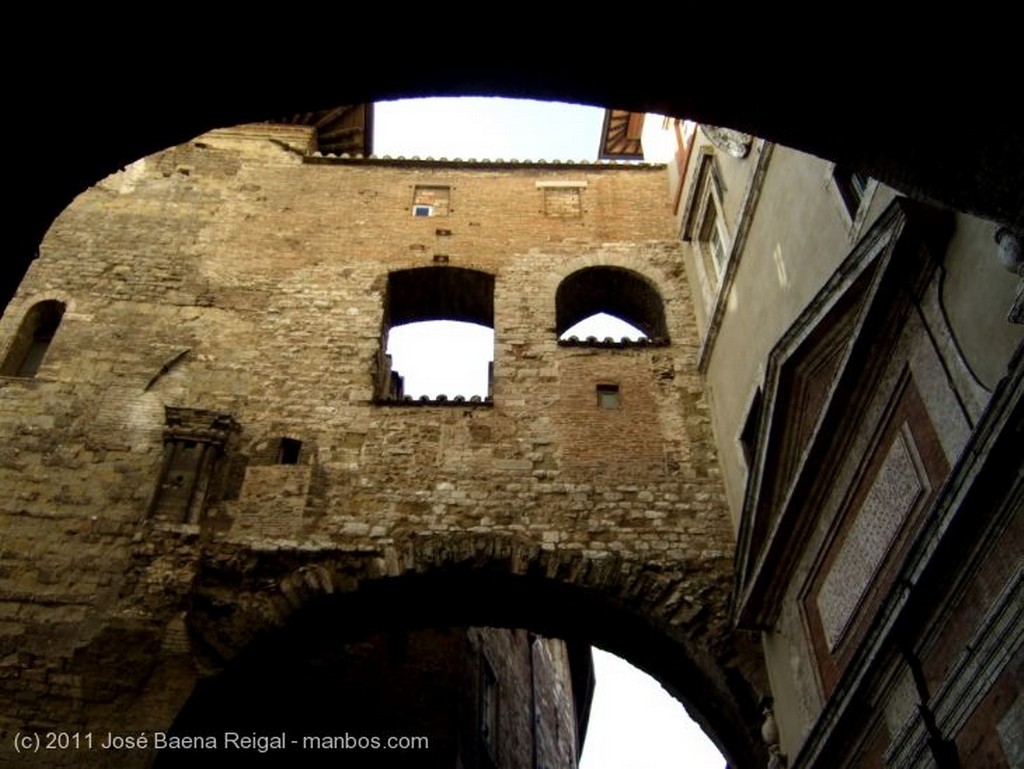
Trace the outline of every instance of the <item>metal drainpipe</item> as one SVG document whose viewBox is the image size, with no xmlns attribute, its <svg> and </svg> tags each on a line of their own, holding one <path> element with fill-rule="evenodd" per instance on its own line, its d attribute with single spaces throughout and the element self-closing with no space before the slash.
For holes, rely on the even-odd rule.
<svg viewBox="0 0 1024 769">
<path fill-rule="evenodd" d="M 954 741 L 945 739 L 937 725 L 934 714 L 927 704 L 930 697 L 920 661 L 907 645 L 900 643 L 899 649 L 911 673 L 919 701 L 916 706 L 928 736 L 927 745 L 935 761 L 936 769 L 961 769 L 957 748 Z"/>
</svg>

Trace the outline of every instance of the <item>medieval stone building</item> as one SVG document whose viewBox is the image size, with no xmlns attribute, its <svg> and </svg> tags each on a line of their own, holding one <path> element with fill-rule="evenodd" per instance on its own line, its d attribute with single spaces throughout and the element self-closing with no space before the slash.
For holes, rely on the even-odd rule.
<svg viewBox="0 0 1024 769">
<path fill-rule="evenodd" d="M 559 686 L 527 687 L 539 700 L 564 691 L 533 730 L 533 744 L 552 751 L 531 757 L 517 738 L 493 756 L 500 766 L 572 765 L 581 735 L 590 688 L 587 660 L 573 644 L 596 641 L 641 663 L 692 704 L 708 729 L 743 763 L 757 757 L 761 663 L 731 632 L 725 610 L 731 587 L 732 540 L 695 353 L 698 337 L 665 194 L 663 167 L 354 160 L 315 153 L 316 131 L 301 125 L 257 125 L 216 131 L 138 162 L 83 193 L 56 221 L 3 321 L 4 537 L 4 746 L 20 733 L 181 733 L 215 721 L 225 730 L 261 732 L 283 722 L 325 732 L 353 706 L 324 706 L 324 682 L 356 680 L 332 644 L 353 643 L 431 628 L 497 625 L 526 628 L 570 641 L 568 646 L 485 633 L 403 641 L 448 650 L 475 637 L 472 662 L 502 685 L 499 659 L 522 659 Z M 433 317 L 473 322 L 495 329 L 490 391 L 472 398 L 407 399 L 386 349 L 390 328 Z M 181 753 L 153 751 L 148 748 L 109 752 L 58 750 L 31 757 L 35 765 L 171 765 Z M 631 321 L 644 335 L 639 341 L 561 339 L 573 323 L 603 309 Z M 475 739 L 450 742 L 465 766 L 486 766 Z M 489 652 L 503 643 L 522 646 L 516 656 Z M 460 655 L 438 652 L 455 670 Z"/>
<path fill-rule="evenodd" d="M 80 735 L 196 734 L 210 725 L 269 738 L 283 721 L 320 734 L 359 714 L 349 694 L 371 679 L 389 683 L 363 715 L 368 725 L 413 680 L 443 698 L 454 680 L 471 681 L 459 717 L 419 721 L 448 736 L 439 764 L 568 765 L 578 750 L 590 684 L 580 642 L 599 643 L 648 670 L 685 703 L 735 766 L 1012 766 L 1019 760 L 1021 429 L 1020 327 L 1005 324 L 1018 279 L 978 254 L 994 251 L 994 225 L 909 203 L 869 178 L 758 139 L 669 122 L 678 150 L 670 168 L 645 165 L 381 161 L 316 154 L 316 133 L 301 125 L 222 129 L 136 162 L 83 193 L 54 223 L 0 325 L 2 566 L 0 573 L 0 760 L 35 766 L 145 766 L 223 759 L 222 748 L 83 750 Z M 489 390 L 478 398 L 408 399 L 387 351 L 391 328 L 436 317 L 488 325 L 496 334 Z M 605 310 L 642 330 L 641 341 L 562 338 L 576 321 Z M 505 720 L 499 679 L 534 716 Z M 531 753 L 487 741 L 499 728 L 530 737 Z M 480 630 L 488 624 L 567 639 L 565 646 L 522 631 Z M 232 745 L 255 762 L 276 756 Z"/>
</svg>

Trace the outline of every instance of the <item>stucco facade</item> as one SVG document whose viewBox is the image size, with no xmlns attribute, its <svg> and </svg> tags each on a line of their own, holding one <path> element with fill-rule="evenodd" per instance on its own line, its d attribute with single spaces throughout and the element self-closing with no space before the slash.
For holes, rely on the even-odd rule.
<svg viewBox="0 0 1024 769">
<path fill-rule="evenodd" d="M 736 627 L 760 630 L 771 684 L 778 759 L 799 766 L 1016 766 L 1022 749 L 1018 731 L 1022 656 L 1020 426 L 1022 326 L 1008 317 L 1020 295 L 1021 276 L 999 262 L 996 224 L 906 201 L 885 185 L 837 165 L 763 140 L 679 122 L 664 127 L 676 137 L 670 185 L 701 337 L 698 366 L 706 375 L 713 427 L 737 544 Z"/>
</svg>

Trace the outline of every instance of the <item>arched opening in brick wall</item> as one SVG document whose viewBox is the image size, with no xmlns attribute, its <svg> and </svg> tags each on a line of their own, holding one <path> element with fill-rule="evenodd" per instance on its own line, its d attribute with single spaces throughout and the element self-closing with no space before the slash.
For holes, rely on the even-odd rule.
<svg viewBox="0 0 1024 769">
<path fill-rule="evenodd" d="M 226 559 L 204 570 L 188 620 L 195 647 L 205 651 L 208 669 L 221 671 L 199 682 L 175 718 L 172 734 L 216 733 L 220 729 L 326 734 L 390 729 L 395 734 L 432 728 L 400 706 L 382 718 L 374 713 L 369 692 L 361 712 L 354 688 L 357 681 L 378 680 L 383 703 L 390 701 L 389 674 L 400 684 L 403 675 L 372 657 L 382 642 L 395 657 L 417 664 L 416 651 L 461 643 L 460 629 L 493 627 L 566 641 L 573 655 L 594 644 L 612 652 L 652 675 L 683 704 L 735 767 L 763 764 L 763 747 L 754 741 L 759 717 L 750 671 L 758 669 L 757 653 L 726 630 L 709 604 L 728 592 L 728 559 L 685 577 L 641 563 L 611 557 L 596 559 L 553 552 L 499 538 L 461 536 L 409 542 L 401 550 L 376 556 L 317 556 L 300 566 L 282 570 L 283 562 L 249 552 L 229 567 Z M 186 754 L 166 750 L 155 765 L 164 769 L 185 765 Z M 328 758 L 297 749 L 291 756 L 311 767 Z M 381 766 L 434 766 L 428 761 L 390 764 L 377 754 Z"/>
<path fill-rule="evenodd" d="M 385 299 L 381 349 L 379 358 L 377 396 L 381 402 L 399 402 L 411 397 L 463 396 L 483 400 L 489 397 L 491 384 L 490 367 L 493 359 L 494 311 L 494 276 L 478 270 L 439 265 L 431 267 L 395 271 L 389 274 Z M 474 392 L 464 393 L 426 392 L 428 373 L 444 367 L 453 374 L 468 373 L 472 378 Z M 429 357 L 430 350 L 451 356 L 444 366 Z M 392 336 L 399 336 L 405 344 L 400 348 L 392 343 Z M 456 336 L 442 339 L 443 334 L 454 326 Z M 428 352 L 427 357 L 413 356 L 412 346 L 419 353 Z M 460 340 L 452 345 L 451 338 Z M 458 382 L 457 378 L 445 381 Z"/>
<path fill-rule="evenodd" d="M 620 321 L 628 326 L 622 336 L 634 339 L 641 338 L 666 342 L 668 335 L 663 302 L 656 288 L 645 278 L 634 271 L 619 267 L 598 266 L 583 269 L 569 275 L 559 284 L 555 298 L 556 332 L 562 340 L 572 336 L 586 338 L 588 328 L 598 327 L 602 315 Z"/>
<path fill-rule="evenodd" d="M 35 304 L 28 311 L 22 321 L 18 331 L 7 352 L 0 370 L 0 375 L 28 378 L 34 377 L 38 371 L 55 336 L 65 311 L 65 303 L 55 300 L 47 300 Z"/>
</svg>

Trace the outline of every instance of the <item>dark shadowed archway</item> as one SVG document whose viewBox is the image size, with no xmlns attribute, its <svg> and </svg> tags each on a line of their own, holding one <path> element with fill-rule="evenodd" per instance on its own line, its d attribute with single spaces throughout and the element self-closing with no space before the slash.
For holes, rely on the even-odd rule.
<svg viewBox="0 0 1024 769">
<path fill-rule="evenodd" d="M 340 537 L 314 554 L 299 547 L 249 551 L 228 543 L 204 551 L 229 522 L 221 518 L 199 533 L 187 532 L 157 548 L 158 535 L 141 538 L 130 554 L 135 603 L 90 645 L 75 648 L 72 669 L 81 677 L 64 685 L 107 705 L 117 692 L 98 672 L 109 667 L 108 640 L 139 652 L 141 663 L 124 665 L 142 680 L 149 673 L 144 657 L 164 644 L 183 659 L 193 648 L 176 634 L 181 600 L 191 639 L 211 670 L 224 666 L 264 665 L 324 635 L 371 632 L 382 624 L 380 606 L 393 606 L 403 625 L 449 622 L 526 625 L 554 635 L 576 633 L 616 651 L 650 671 L 691 704 L 737 766 L 765 765 L 757 733 L 755 652 L 738 648 L 743 642 L 726 624 L 732 569 L 730 546 L 701 548 L 700 558 L 678 558 L 672 569 L 664 561 L 583 552 L 574 541 L 549 551 L 537 540 L 519 541 L 509 525 L 499 536 L 476 536 L 460 523 L 456 533 L 434 538 L 390 528 L 369 545 Z M 78 127 L 75 153 L 54 152 L 66 139 L 61 121 L 44 122 L 15 155 L 10 181 L 23 195 L 24 216 L 12 217 L 9 248 L 15 265 L 25 264 L 55 213 L 88 184 L 122 164 L 214 126 L 275 117 L 322 106 L 381 97 L 435 93 L 492 93 L 571 99 L 689 115 L 711 123 L 731 125 L 837 159 L 910 192 L 1019 224 L 1021 213 L 1021 130 L 976 91 L 964 92 L 960 108 L 984 128 L 982 137 L 951 150 L 947 121 L 950 99 L 934 103 L 908 98 L 915 85 L 892 74 L 882 84 L 899 79 L 899 88 L 879 88 L 868 109 L 845 89 L 824 93 L 819 82 L 762 66 L 756 83 L 718 69 L 719 77 L 680 82 L 678 54 L 670 62 L 649 61 L 650 75 L 631 72 L 623 81 L 595 76 L 591 66 L 574 69 L 502 55 L 500 64 L 460 59 L 424 70 L 394 58 L 378 73 L 365 69 L 344 79 L 332 68 L 303 65 L 304 79 L 294 88 L 267 89 L 267 73 L 258 65 L 207 70 L 198 77 L 176 62 L 172 78 L 136 65 L 148 87 L 127 89 L 98 74 L 91 89 L 60 83 L 15 102 L 16 112 L 41 115 L 49 103 L 93 118 Z M 192 682 L 169 668 L 183 663 L 176 658 L 156 669 L 148 695 L 166 706 L 147 719 L 178 711 Z M 534 458 L 498 457 L 503 472 L 529 475 L 560 460 L 582 479 L 605 476 L 571 457 L 553 457 L 549 439 Z M 402 414 L 388 414 L 391 433 L 366 430 L 338 446 L 337 454 L 363 455 L 363 445 L 405 434 Z M 674 440 L 686 434 L 698 448 L 709 445 L 703 426 L 675 421 L 663 429 Z M 400 498 L 411 485 L 397 482 L 394 509 L 420 516 L 422 501 Z M 462 427 L 468 441 L 504 434 L 494 422 Z M 655 350 L 648 371 L 673 374 L 672 363 Z M 566 444 L 602 450 L 601 442 L 579 440 L 565 427 Z M 570 499 L 540 477 L 537 493 Z M 356 485 L 338 489 L 336 500 L 346 500 L 360 493 Z M 660 394 L 674 378 L 660 375 L 649 390 Z M 522 429 L 533 429 L 537 415 L 522 408 Z M 410 452 L 396 474 L 422 460 L 422 453 Z M 130 676 L 118 684 L 133 696 L 141 685 Z M 594 542 L 612 535 L 593 522 Z M 82 56 L 80 74 L 88 79 L 91 58 Z M 654 545 L 665 541 L 665 529 L 649 533 Z M 157 607 L 145 621 L 136 619 L 149 603 Z M 291 508 L 307 524 L 301 501 Z M 577 402 L 593 407 L 592 390 Z M 308 469 L 312 489 L 323 479 Z M 715 536 L 731 536 L 723 520 Z M 593 422 L 566 418 L 567 427 Z M 666 460 L 665 472 L 679 469 Z M 551 433 L 564 427 L 552 420 Z"/>
<path fill-rule="evenodd" d="M 764 747 L 752 741 L 750 726 L 759 718 L 747 677 L 759 663 L 752 643 L 726 630 L 713 605 L 731 580 L 712 562 L 681 578 L 678 572 L 627 557 L 572 554 L 504 536 L 452 534 L 440 537 L 413 536 L 378 554 L 335 551 L 304 559 L 281 559 L 265 553 L 212 551 L 199 576 L 193 606 L 187 620 L 196 648 L 204 652 L 209 669 L 223 671 L 198 685 L 174 726 L 187 735 L 191 727 L 225 723 L 236 729 L 280 729 L 295 721 L 295 731 L 337 728 L 332 713 L 315 707 L 325 694 L 319 691 L 327 673 L 311 674 L 304 661 L 322 660 L 341 645 L 379 633 L 466 626 L 519 627 L 569 641 L 600 645 L 655 676 L 690 712 L 735 766 L 759 766 Z"/>
<path fill-rule="evenodd" d="M 493 300 L 494 288 L 494 276 L 479 270 L 455 267 L 438 266 L 400 270 L 389 273 L 384 316 L 385 328 L 427 320 L 448 320 L 493 326 L 494 320 Z"/>
<path fill-rule="evenodd" d="M 685 48 L 653 46 L 647 39 L 616 40 L 616 61 L 643 62 L 619 69 L 599 65 L 599 56 L 571 67 L 557 58 L 522 56 L 522 42 L 506 45 L 489 37 L 472 51 L 435 57 L 424 68 L 421 50 L 384 39 L 372 40 L 373 61 L 346 69 L 339 66 L 337 40 L 319 51 L 302 36 L 294 38 L 301 74 L 283 75 L 278 63 L 287 58 L 276 30 L 272 47 L 234 57 L 222 38 L 196 56 L 131 58 L 132 84 L 111 76 L 111 63 L 95 54 L 94 39 L 84 36 L 55 45 L 49 28 L 39 24 L 37 46 L 25 43 L 42 60 L 48 50 L 73 63 L 74 76 L 38 82 L 20 80 L 8 103 L 10 115 L 52 116 L 56 104 L 65 115 L 89 115 L 69 128 L 66 120 L 35 120 L 19 137 L 19 149 L 6 170 L 9 186 L 19 191 L 16 217 L 11 217 L 0 301 L 5 305 L 53 218 L 83 189 L 131 161 L 193 137 L 213 127 L 258 121 L 347 103 L 431 95 L 489 95 L 569 101 L 654 111 L 737 128 L 856 168 L 907 193 L 1018 226 L 1024 221 L 1024 132 L 1005 99 L 1016 90 L 1012 50 L 986 45 L 987 58 L 950 55 L 954 38 L 961 45 L 965 36 L 960 19 L 946 49 L 938 29 L 928 36 L 875 26 L 869 31 L 877 56 L 827 56 L 832 87 L 823 87 L 817 69 L 802 62 L 810 33 L 788 42 L 773 35 L 743 36 L 741 24 L 731 54 L 723 57 L 717 36 L 688 35 Z M 842 49 L 835 28 L 817 32 L 826 52 Z M 692 76 L 702 61 L 714 62 L 714 76 Z M 75 151 L 61 152 L 71 136 Z M 141 30 L 121 30 L 125 40 Z M 778 56 L 782 46 L 795 58 Z"/>
</svg>

